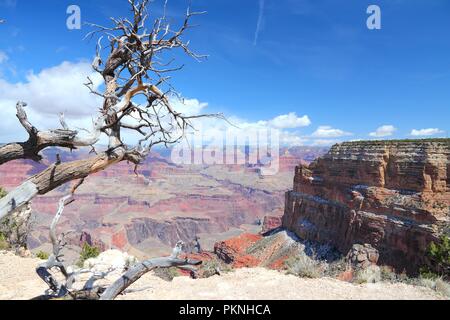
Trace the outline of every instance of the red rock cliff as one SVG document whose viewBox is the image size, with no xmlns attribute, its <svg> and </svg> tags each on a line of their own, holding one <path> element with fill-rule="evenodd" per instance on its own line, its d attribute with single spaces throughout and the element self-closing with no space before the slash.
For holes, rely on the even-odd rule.
<svg viewBox="0 0 450 320">
<path fill-rule="evenodd" d="M 436 241 L 440 231 L 449 226 L 450 214 L 450 138 L 441 140 L 352 142 L 335 145 L 326 155 L 307 166 L 297 167 L 294 182 L 294 190 L 286 193 L 286 203 L 282 226 L 292 231 L 302 238 L 332 244 L 343 253 L 347 252 L 354 243 L 369 243 L 380 251 L 379 263 L 393 266 L 398 270 L 414 273 L 423 265 L 427 263 L 426 251 L 430 241 Z"/>
</svg>

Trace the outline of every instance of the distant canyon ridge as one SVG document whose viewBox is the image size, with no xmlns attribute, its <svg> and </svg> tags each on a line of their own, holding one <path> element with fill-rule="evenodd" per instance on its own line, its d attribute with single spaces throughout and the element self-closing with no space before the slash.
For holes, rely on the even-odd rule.
<svg viewBox="0 0 450 320">
<path fill-rule="evenodd" d="M 171 162 L 168 150 L 154 151 L 139 168 L 137 176 L 134 170 L 134 165 L 123 162 L 87 178 L 84 184 L 78 189 L 75 202 L 66 208 L 59 225 L 62 232 L 68 232 L 69 250 L 65 255 L 76 260 L 78 248 L 85 242 L 103 249 L 115 248 L 128 252 L 140 258 L 169 253 L 174 244 L 180 239 L 186 242 L 192 241 L 195 236 L 199 236 L 203 249 L 212 250 L 215 242 L 235 236 L 245 232 L 259 232 L 263 221 L 271 217 L 281 218 L 284 211 L 284 194 L 291 187 L 296 165 L 307 164 L 327 152 L 327 148 L 307 147 L 297 147 L 280 150 L 280 170 L 275 176 L 261 176 L 257 167 L 246 165 L 177 165 Z M 35 198 L 32 202 L 33 216 L 32 231 L 28 239 L 29 249 L 36 250 L 50 251 L 48 235 L 48 229 L 56 210 L 59 199 L 70 190 L 70 183 L 46 195 Z M 75 160 L 86 156 L 86 152 L 78 151 L 70 152 L 54 148 L 43 152 L 44 159 L 42 164 L 24 160 L 13 161 L 0 166 L 0 185 L 8 191 L 19 185 L 28 177 L 42 170 L 56 159 L 56 154 L 60 154 L 62 161 Z"/>
</svg>

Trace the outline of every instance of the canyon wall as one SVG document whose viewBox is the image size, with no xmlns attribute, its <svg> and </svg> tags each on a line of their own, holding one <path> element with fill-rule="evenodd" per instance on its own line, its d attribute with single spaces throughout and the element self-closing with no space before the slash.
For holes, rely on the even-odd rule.
<svg viewBox="0 0 450 320">
<path fill-rule="evenodd" d="M 331 244 L 344 254 L 356 243 L 369 243 L 380 251 L 379 263 L 392 266 L 397 270 L 416 274 L 420 267 L 428 263 L 426 252 L 431 241 L 437 241 L 440 233 L 449 227 L 450 211 L 450 139 L 436 139 L 434 140 L 388 141 L 369 141 L 349 142 L 336 145 L 325 155 L 307 166 L 302 165 L 296 168 L 293 190 L 286 193 L 286 202 L 283 220 L 283 227 L 294 232 L 301 238 Z"/>
</svg>

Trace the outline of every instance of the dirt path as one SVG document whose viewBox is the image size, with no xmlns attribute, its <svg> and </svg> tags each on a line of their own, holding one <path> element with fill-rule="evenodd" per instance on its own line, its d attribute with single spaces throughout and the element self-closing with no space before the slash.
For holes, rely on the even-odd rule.
<svg viewBox="0 0 450 320">
<path fill-rule="evenodd" d="M 157 300 L 172 299 L 273 299 L 306 299 L 310 300 L 319 299 L 443 299 L 445 298 L 430 289 L 402 284 L 393 284 L 383 283 L 360 285 L 355 285 L 340 281 L 326 278 L 318 279 L 304 279 L 289 275 L 285 275 L 276 271 L 259 268 L 253 269 L 240 269 L 231 273 L 206 279 L 193 280 L 186 277 L 177 277 L 171 282 L 167 282 L 151 274 L 147 274 L 130 288 L 144 291 L 133 292 L 119 297 L 119 299 L 153 299 Z M 34 270 L 40 260 L 27 258 L 21 258 L 8 253 L 0 253 L 0 300 L 11 299 L 29 299 L 43 293 L 46 287 L 37 277 Z"/>
</svg>

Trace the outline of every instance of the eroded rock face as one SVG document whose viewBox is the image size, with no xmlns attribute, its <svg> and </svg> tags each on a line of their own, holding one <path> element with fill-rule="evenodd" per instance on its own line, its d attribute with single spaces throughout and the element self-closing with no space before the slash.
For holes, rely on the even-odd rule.
<svg viewBox="0 0 450 320">
<path fill-rule="evenodd" d="M 295 232 L 301 238 L 331 244 L 345 254 L 350 250 L 355 243 L 368 243 L 380 252 L 379 263 L 390 265 L 401 271 L 405 270 L 411 273 L 416 273 L 420 267 L 427 263 L 426 251 L 430 241 L 437 241 L 440 230 L 448 227 L 450 218 L 450 138 L 441 140 L 352 142 L 335 145 L 326 155 L 307 166 L 300 166 L 296 168 L 293 191 L 287 192 L 283 227 Z"/>
</svg>

